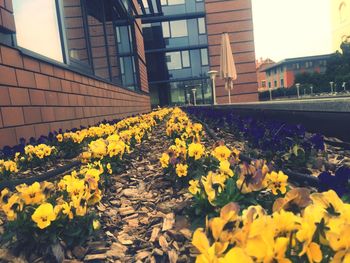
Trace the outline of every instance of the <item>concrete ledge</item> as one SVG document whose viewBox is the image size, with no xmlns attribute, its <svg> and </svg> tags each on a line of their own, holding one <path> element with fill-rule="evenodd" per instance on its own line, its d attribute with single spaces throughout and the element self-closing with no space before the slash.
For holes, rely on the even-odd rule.
<svg viewBox="0 0 350 263">
<path fill-rule="evenodd" d="M 307 112 L 305 111 L 314 112 L 337 112 L 350 113 L 350 97 L 343 98 L 325 98 L 313 99 L 291 100 L 283 100 L 263 102 L 239 103 L 230 104 L 222 105 L 203 105 L 197 107 L 206 107 L 211 106 L 215 108 L 220 108 L 225 109 L 229 108 L 234 109 L 248 109 L 267 110 L 290 111 L 300 111 Z"/>
</svg>

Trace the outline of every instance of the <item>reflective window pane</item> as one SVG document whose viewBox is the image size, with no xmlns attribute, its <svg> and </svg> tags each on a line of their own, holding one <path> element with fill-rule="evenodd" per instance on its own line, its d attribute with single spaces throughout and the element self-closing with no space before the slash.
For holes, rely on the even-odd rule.
<svg viewBox="0 0 350 263">
<path fill-rule="evenodd" d="M 167 53 L 166 54 L 166 61 L 168 69 L 169 70 L 181 69 L 182 68 L 181 59 L 181 52 L 169 52 Z"/>
<path fill-rule="evenodd" d="M 14 15 L 16 27 L 16 33 L 17 43 L 19 46 L 40 54 L 58 61 L 63 62 L 63 58 L 61 46 L 61 42 L 57 17 L 55 0 L 33 0 L 29 1 L 17 0 L 13 0 Z"/>
<path fill-rule="evenodd" d="M 109 67 L 107 57 L 107 52 L 106 48 L 107 44 L 105 40 L 104 28 L 103 23 L 104 19 L 104 15 L 102 11 L 103 10 L 101 4 L 103 2 L 87 1 L 87 16 L 88 28 L 90 37 L 91 49 L 93 64 L 94 71 L 95 75 L 105 79 L 110 79 L 109 72 Z"/>
<path fill-rule="evenodd" d="M 162 25 L 163 37 L 167 38 L 170 37 L 170 33 L 169 22 L 162 22 Z"/>
<path fill-rule="evenodd" d="M 185 2 L 185 0 L 168 0 L 168 5 L 175 5 L 184 4 Z"/>
<path fill-rule="evenodd" d="M 208 59 L 208 50 L 206 49 L 202 49 L 200 50 L 201 52 L 201 64 L 204 66 L 209 64 Z"/>
<path fill-rule="evenodd" d="M 183 37 L 188 36 L 187 23 L 187 21 L 185 20 L 180 20 L 176 21 L 171 21 L 170 23 L 171 33 L 171 37 Z"/>
<path fill-rule="evenodd" d="M 116 27 L 116 38 L 118 43 L 121 43 L 121 40 L 120 31 L 119 27 Z"/>
<path fill-rule="evenodd" d="M 182 53 L 182 65 L 185 69 L 185 67 L 190 67 L 190 62 L 189 51 L 184 51 L 180 52 Z"/>
<path fill-rule="evenodd" d="M 85 38 L 85 35 L 83 15 L 80 0 L 64 0 L 63 3 L 64 21 L 65 27 L 67 48 L 70 61 L 77 61 L 82 62 L 89 65 L 89 61 L 87 45 Z"/>
<path fill-rule="evenodd" d="M 199 34 L 205 34 L 206 32 L 205 19 L 203 18 L 198 18 L 198 30 Z"/>
</svg>

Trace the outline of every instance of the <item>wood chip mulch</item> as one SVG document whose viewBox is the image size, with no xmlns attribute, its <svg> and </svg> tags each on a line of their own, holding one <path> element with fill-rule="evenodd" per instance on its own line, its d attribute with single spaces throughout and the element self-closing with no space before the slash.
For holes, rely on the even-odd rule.
<svg viewBox="0 0 350 263">
<path fill-rule="evenodd" d="M 191 244 L 192 233 L 190 229 L 190 223 L 182 211 L 189 204 L 191 196 L 186 189 L 180 190 L 176 189 L 172 182 L 167 180 L 159 163 L 159 158 L 170 146 L 171 142 L 165 135 L 165 124 L 161 124 L 153 130 L 150 138 L 142 143 L 132 154 L 131 158 L 132 162 L 124 173 L 113 176 L 112 182 L 102 201 L 96 208 L 97 212 L 101 219 L 102 232 L 98 241 L 89 242 L 86 248 L 78 247 L 71 251 L 67 251 L 65 263 L 82 262 L 192 262 L 194 250 Z"/>
</svg>

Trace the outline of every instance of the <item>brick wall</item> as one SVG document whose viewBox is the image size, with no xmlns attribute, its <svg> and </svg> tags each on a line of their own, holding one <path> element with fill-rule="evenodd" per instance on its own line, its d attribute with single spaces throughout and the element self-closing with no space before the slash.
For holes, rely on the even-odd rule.
<svg viewBox="0 0 350 263">
<path fill-rule="evenodd" d="M 15 32 L 15 26 L 13 14 L 12 0 L 0 0 L 0 29 L 3 29 L 4 31 L 11 32 Z"/>
<path fill-rule="evenodd" d="M 137 19 L 135 23 L 135 30 L 136 42 L 138 57 L 138 61 L 140 76 L 141 90 L 142 90 L 148 93 L 149 92 L 148 81 L 147 70 L 145 54 L 143 37 L 142 32 L 142 28 L 140 19 Z"/>
<path fill-rule="evenodd" d="M 258 100 L 258 88 L 256 70 L 254 40 L 252 15 L 251 0 L 205 0 L 206 16 L 206 20 L 208 33 L 209 55 L 211 69 L 220 70 L 220 55 L 221 35 L 226 31 L 229 35 L 233 54 L 238 75 L 237 79 L 234 83 L 231 99 L 232 102 L 245 102 Z M 228 103 L 228 92 L 225 90 L 223 81 L 217 78 L 216 87 L 217 103 Z"/>
<path fill-rule="evenodd" d="M 0 44 L 0 147 L 17 144 L 21 137 L 27 138 L 45 135 L 60 128 L 67 129 L 95 124 L 104 119 L 113 119 L 123 117 L 142 112 L 150 111 L 150 100 L 148 95 L 144 93 L 136 93 L 88 76 L 70 70 L 63 65 L 54 64 L 29 56 L 14 48 Z M 1 15 L 0 32 L 15 31 L 11 2 L 0 0 L 0 9 Z M 10 17 L 10 21 L 4 22 L 4 18 Z"/>
</svg>

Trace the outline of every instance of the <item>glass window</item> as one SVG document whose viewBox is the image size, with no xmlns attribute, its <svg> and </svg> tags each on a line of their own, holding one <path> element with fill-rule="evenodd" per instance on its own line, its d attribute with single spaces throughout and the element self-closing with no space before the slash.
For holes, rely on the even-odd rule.
<svg viewBox="0 0 350 263">
<path fill-rule="evenodd" d="M 82 62 L 86 64 L 89 64 L 88 50 L 86 41 L 85 37 L 86 35 L 84 27 L 84 20 L 80 2 L 80 0 L 69 0 L 71 1 L 64 0 L 63 2 L 64 22 L 65 28 L 67 49 L 69 58 L 71 62 Z"/>
<path fill-rule="evenodd" d="M 277 81 L 275 79 L 274 83 L 274 87 L 277 87 Z"/>
<path fill-rule="evenodd" d="M 261 85 L 264 89 L 266 86 L 266 81 L 262 81 L 261 84 Z"/>
<path fill-rule="evenodd" d="M 120 63 L 122 78 L 122 85 L 127 88 L 133 90 L 135 90 L 136 85 L 134 84 L 136 83 L 135 78 L 135 74 L 136 70 L 133 56 L 126 56 L 128 57 L 124 57 L 120 58 Z"/>
<path fill-rule="evenodd" d="M 185 2 L 185 0 L 168 0 L 168 5 L 175 5 L 184 4 Z"/>
<path fill-rule="evenodd" d="M 120 69 L 122 76 L 125 72 L 124 66 L 124 62 L 123 58 L 118 59 L 120 60 Z"/>
<path fill-rule="evenodd" d="M 117 42 L 120 43 L 121 43 L 120 31 L 119 27 L 116 27 L 116 34 Z"/>
<path fill-rule="evenodd" d="M 33 0 L 29 1 L 17 0 L 13 0 L 14 15 L 16 26 L 16 37 L 18 46 L 22 47 L 37 53 L 61 62 L 63 62 L 63 57 L 57 15 L 56 4 L 56 0 Z"/>
<path fill-rule="evenodd" d="M 202 49 L 200 50 L 201 54 L 201 62 L 202 66 L 205 66 L 209 64 L 208 57 L 208 50 L 206 49 Z"/>
<path fill-rule="evenodd" d="M 190 67 L 190 62 L 189 51 L 183 51 L 181 52 L 182 58 L 182 64 L 183 68 Z"/>
<path fill-rule="evenodd" d="M 268 85 L 270 89 L 271 87 L 271 82 L 268 82 Z"/>
<path fill-rule="evenodd" d="M 133 41 L 132 40 L 131 30 L 130 26 L 126 26 L 124 25 L 122 26 L 117 26 L 116 28 L 116 32 L 118 43 L 118 52 L 123 54 L 132 52 L 133 47 L 132 44 Z"/>
<path fill-rule="evenodd" d="M 284 87 L 284 79 L 281 79 L 280 82 L 281 87 Z"/>
<path fill-rule="evenodd" d="M 199 34 L 205 34 L 206 32 L 205 19 L 203 18 L 199 18 L 197 19 L 198 23 L 198 30 Z"/>
<path fill-rule="evenodd" d="M 107 52 L 106 48 L 107 44 L 105 40 L 104 25 L 103 23 L 104 19 L 103 9 L 101 7 L 101 2 L 87 1 L 87 21 L 90 38 L 92 58 L 93 62 L 93 66 L 95 75 L 105 79 L 110 79 L 109 69 L 109 65 L 107 57 Z"/>
<path fill-rule="evenodd" d="M 168 38 L 170 37 L 170 31 L 169 22 L 162 22 L 162 25 L 163 37 Z"/>
<path fill-rule="evenodd" d="M 167 0 L 161 0 L 161 4 L 162 6 L 167 5 Z"/>
<path fill-rule="evenodd" d="M 181 57 L 181 52 L 169 52 L 167 53 L 166 54 L 166 61 L 168 69 L 169 70 L 181 69 L 182 68 Z"/>
<path fill-rule="evenodd" d="M 183 37 L 188 36 L 187 23 L 187 21 L 185 20 L 180 20 L 176 21 L 171 21 L 170 23 L 171 33 L 171 37 Z"/>
</svg>

